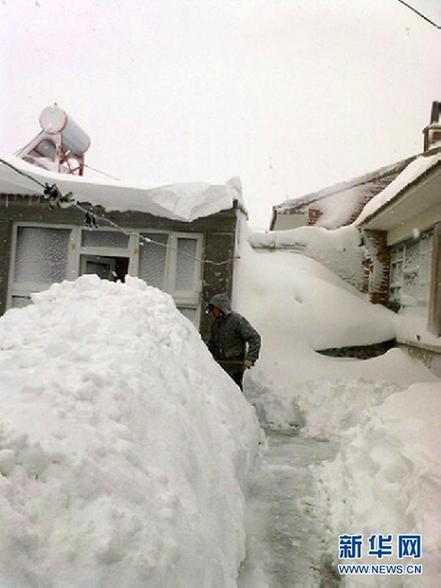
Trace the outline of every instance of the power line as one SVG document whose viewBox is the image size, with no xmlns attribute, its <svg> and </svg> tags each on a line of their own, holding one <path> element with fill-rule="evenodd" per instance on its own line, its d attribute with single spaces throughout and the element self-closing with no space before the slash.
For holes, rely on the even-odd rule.
<svg viewBox="0 0 441 588">
<path fill-rule="evenodd" d="M 129 236 L 135 236 L 140 240 L 142 244 L 148 243 L 152 243 L 158 246 L 178 252 L 178 248 L 169 245 L 144 236 L 138 232 L 125 229 L 113 220 L 84 208 L 78 201 L 74 199 L 71 192 L 65 195 L 63 195 L 56 184 L 50 185 L 48 183 L 44 184 L 32 176 L 23 172 L 5 160 L 0 159 L 0 163 L 4 164 L 19 174 L 28 178 L 36 183 L 43 188 L 43 195 L 49 203 L 50 208 L 59 207 L 63 204 L 70 204 L 85 214 L 85 222 L 88 227 L 93 229 L 98 227 L 97 218 L 108 224 L 117 230 Z M 196 257 L 184 251 L 180 251 L 181 254 L 203 264 L 208 264 L 218 266 L 226 265 L 232 262 L 236 258 L 230 258 L 222 263 Z"/>
<path fill-rule="evenodd" d="M 2 159 L 0 159 L 0 163 L 1 163 L 7 166 L 19 174 L 31 180 L 40 186 L 40 187 L 44 188 L 47 186 L 32 176 L 20 170 L 8 162 Z"/>
<path fill-rule="evenodd" d="M 84 168 L 85 167 L 94 171 L 98 173 L 108 177 L 115 180 L 120 181 L 120 178 L 118 178 L 112 175 L 102 171 L 87 164 L 84 164 Z"/>
<path fill-rule="evenodd" d="M 438 29 L 441 29 L 441 25 L 436 24 L 435 22 L 430 19 L 418 10 L 407 2 L 403 0 L 398 0 L 398 2 L 399 2 L 414 12 L 423 19 Z"/>
</svg>

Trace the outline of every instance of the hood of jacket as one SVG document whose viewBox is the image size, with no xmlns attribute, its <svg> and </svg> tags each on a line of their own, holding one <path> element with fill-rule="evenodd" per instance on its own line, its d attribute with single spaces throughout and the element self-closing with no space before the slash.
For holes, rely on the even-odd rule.
<svg viewBox="0 0 441 588">
<path fill-rule="evenodd" d="M 227 295 L 223 294 L 216 294 L 210 299 L 209 304 L 220 309 L 224 314 L 228 314 L 232 312 L 231 303 Z"/>
</svg>

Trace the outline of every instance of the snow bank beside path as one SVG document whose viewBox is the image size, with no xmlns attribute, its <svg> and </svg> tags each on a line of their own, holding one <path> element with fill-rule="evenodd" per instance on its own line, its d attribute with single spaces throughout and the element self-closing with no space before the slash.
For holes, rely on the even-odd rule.
<svg viewBox="0 0 441 588">
<path fill-rule="evenodd" d="M 343 438 L 341 448 L 335 460 L 324 465 L 316 472 L 321 484 L 323 519 L 329 521 L 328 542 L 330 555 L 336 559 L 339 534 L 364 534 L 365 542 L 370 534 L 422 533 L 423 537 L 422 558 L 423 576 L 418 578 L 401 576 L 395 579 L 391 576 L 375 581 L 374 577 L 357 578 L 352 575 L 345 585 L 386 586 L 437 586 L 441 575 L 441 435 L 439 425 L 441 421 L 441 382 L 411 385 L 406 391 L 392 395 L 382 404 L 373 408 L 367 413 L 363 423 L 349 430 Z M 364 563 L 378 563 L 377 558 L 364 558 Z M 387 563 L 393 563 L 397 559 L 387 557 Z M 412 559 L 400 563 L 417 563 Z"/>
<path fill-rule="evenodd" d="M 363 419 L 365 411 L 384 402 L 385 398 L 403 389 L 403 387 L 397 384 L 378 381 L 373 381 L 361 378 L 354 380 L 346 380 L 307 382 L 296 390 L 295 401 L 305 424 L 302 430 L 302 435 L 320 440 L 328 440 L 340 437 L 343 432 L 356 425 Z"/>
<path fill-rule="evenodd" d="M 127 285 L 101 281 L 95 276 L 84 276 L 73 282 L 56 285 L 34 297 L 35 304 L 23 309 L 9 311 L 0 321 L 1 414 L 0 419 L 0 585 L 5 586 L 210 586 L 235 586 L 236 571 L 244 555 L 244 499 L 241 489 L 254 454 L 260 432 L 253 410 L 227 375 L 212 360 L 194 327 L 177 311 L 171 298 L 136 279 L 127 278 Z"/>
</svg>

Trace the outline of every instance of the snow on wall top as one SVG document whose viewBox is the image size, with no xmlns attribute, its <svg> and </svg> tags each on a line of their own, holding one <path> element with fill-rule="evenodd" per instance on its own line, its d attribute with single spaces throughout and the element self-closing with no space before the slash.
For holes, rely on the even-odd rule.
<svg viewBox="0 0 441 588">
<path fill-rule="evenodd" d="M 14 157 L 7 157 L 8 162 L 44 183 L 56 183 L 63 193 L 72 192 L 76 200 L 102 206 L 107 210 L 124 212 L 129 210 L 149 213 L 153 215 L 186 222 L 211 215 L 223 210 L 231 209 L 235 201 L 242 203 L 242 188 L 240 178 L 236 177 L 231 179 L 224 184 L 219 185 L 200 182 L 169 185 L 151 189 L 139 184 L 128 184 L 124 182 L 83 177 L 51 172 Z M 12 194 L 42 194 L 35 183 L 3 165 L 0 165 L 0 192 Z"/>
<path fill-rule="evenodd" d="M 316 192 L 297 197 L 291 198 L 274 207 L 274 214 L 288 214 L 295 211 L 304 212 L 312 203 L 322 213 L 316 225 L 331 229 L 337 228 L 350 222 L 364 202 L 372 198 L 393 181 L 413 158 L 409 158 L 355 178 L 328 187 Z"/>
<path fill-rule="evenodd" d="M 354 223 L 357 225 L 361 224 L 378 211 L 399 194 L 441 161 L 441 150 L 439 152 L 429 156 L 422 155 L 412 161 L 391 183 L 368 203 Z"/>
</svg>

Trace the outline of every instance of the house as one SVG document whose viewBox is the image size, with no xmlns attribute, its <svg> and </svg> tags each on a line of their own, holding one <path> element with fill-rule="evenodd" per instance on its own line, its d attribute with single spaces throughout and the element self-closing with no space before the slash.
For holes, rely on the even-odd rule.
<svg viewBox="0 0 441 588">
<path fill-rule="evenodd" d="M 316 259 L 363 292 L 367 293 L 371 302 L 382 304 L 398 312 L 397 329 L 397 343 L 411 353 L 420 357 L 436 373 L 441 375 L 441 102 L 433 102 L 430 123 L 423 131 L 424 143 L 423 153 L 357 178 L 296 199 L 291 199 L 273 208 L 270 232 L 253 237 L 253 247 L 293 249 Z M 331 232 L 325 229 L 340 229 Z"/>
<path fill-rule="evenodd" d="M 125 274 L 138 277 L 172 295 L 178 308 L 207 336 L 208 318 L 203 310 L 213 294 L 220 292 L 231 293 L 240 218 L 246 214 L 242 204 L 240 180 L 234 179 L 223 185 L 183 184 L 152 189 L 111 180 L 103 181 L 51 171 L 15 157 L 0 164 L 0 315 L 8 309 L 29 304 L 31 294 L 47 288 L 53 283 L 77 278 L 81 274 L 93 273 L 110 280 L 124 279 Z M 62 195 L 71 193 L 71 201 L 55 207 L 43 193 L 45 184 L 57 186 Z M 98 219 L 98 228 L 92 228 Z"/>
<path fill-rule="evenodd" d="M 441 147 L 433 149 L 429 143 L 429 150 L 409 164 L 397 178 L 380 194 L 367 205 L 356 222 L 363 236 L 371 264 L 368 290 L 371 301 L 384 304 L 400 312 L 397 342 L 412 354 L 421 357 L 434 372 L 441 375 Z"/>
<path fill-rule="evenodd" d="M 269 230 L 284 230 L 311 225 L 315 225 L 330 229 L 333 229 L 349 225 L 357 218 L 364 207 L 370 200 L 388 186 L 415 157 L 411 157 L 355 178 L 328 187 L 316 192 L 289 199 L 273 207 Z"/>
</svg>

